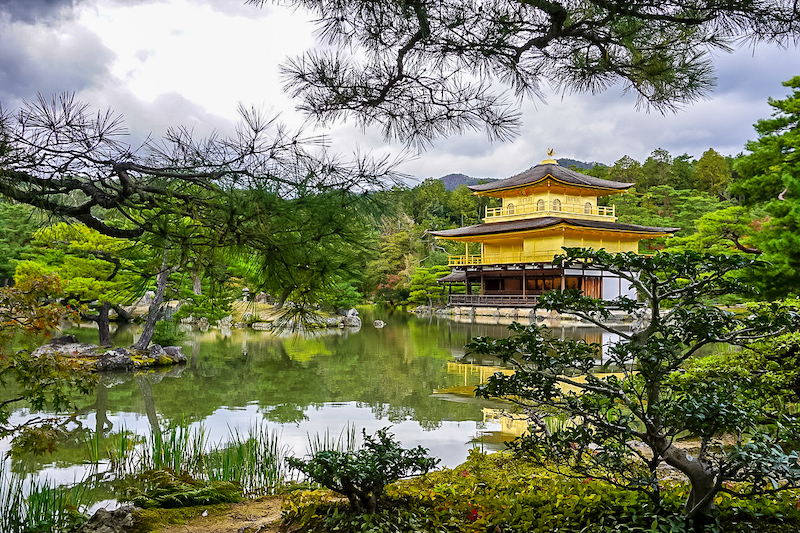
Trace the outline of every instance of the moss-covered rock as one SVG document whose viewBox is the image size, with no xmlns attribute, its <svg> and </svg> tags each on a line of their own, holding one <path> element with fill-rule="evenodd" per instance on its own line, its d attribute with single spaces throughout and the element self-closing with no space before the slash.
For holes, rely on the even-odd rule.
<svg viewBox="0 0 800 533">
<path fill-rule="evenodd" d="M 162 347 L 156 344 L 152 345 L 149 350 L 139 350 L 120 348 L 106 349 L 93 344 L 59 341 L 40 347 L 33 351 L 32 356 L 37 357 L 58 357 L 72 360 L 74 364 L 90 370 L 101 372 L 114 371 L 127 371 L 175 365 L 185 363 L 187 359 L 179 346 Z"/>
<path fill-rule="evenodd" d="M 177 474 L 168 468 L 160 470 L 151 470 L 127 478 L 118 483 L 117 487 L 120 500 L 130 502 L 140 508 L 168 508 L 189 507 L 197 505 L 211 505 L 221 503 L 231 503 L 241 501 L 242 497 L 242 490 L 237 484 L 226 481 L 212 481 L 208 482 L 195 479 L 187 474 Z"/>
</svg>

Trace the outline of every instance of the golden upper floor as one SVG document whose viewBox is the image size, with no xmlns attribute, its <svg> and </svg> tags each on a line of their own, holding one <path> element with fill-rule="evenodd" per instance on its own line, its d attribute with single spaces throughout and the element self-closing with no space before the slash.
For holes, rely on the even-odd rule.
<svg viewBox="0 0 800 533">
<path fill-rule="evenodd" d="M 553 162 L 547 161 L 515 176 L 494 182 L 470 187 L 474 194 L 502 199 L 502 207 L 487 208 L 484 221 L 488 223 L 543 217 L 566 217 L 574 219 L 605 221 L 614 222 L 617 218 L 614 206 L 598 206 L 598 198 L 623 192 L 634 184 L 611 181 L 585 175 L 560 166 Z"/>
</svg>

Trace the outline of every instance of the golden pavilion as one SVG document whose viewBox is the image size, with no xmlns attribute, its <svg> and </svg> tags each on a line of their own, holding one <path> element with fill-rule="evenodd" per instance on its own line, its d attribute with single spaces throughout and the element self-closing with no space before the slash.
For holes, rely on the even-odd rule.
<svg viewBox="0 0 800 533">
<path fill-rule="evenodd" d="M 452 273 L 439 281 L 445 283 L 466 283 L 466 295 L 451 295 L 451 305 L 526 306 L 536 304 L 536 297 L 546 291 L 556 289 L 579 289 L 589 296 L 609 300 L 621 295 L 635 297 L 635 292 L 624 278 L 588 265 L 577 268 L 557 268 L 552 265 L 553 256 L 563 253 L 562 247 L 604 249 L 608 252 L 637 252 L 640 240 L 671 235 L 680 228 L 651 227 L 618 223 L 615 206 L 598 206 L 598 198 L 628 191 L 634 184 L 600 179 L 562 167 L 554 160 L 548 159 L 526 171 L 503 180 L 469 187 L 473 194 L 497 198 L 502 201 L 501 207 L 487 208 L 482 224 L 454 229 L 430 232 L 436 237 L 465 243 L 465 255 L 450 256 L 449 265 L 453 267 Z M 480 255 L 469 255 L 469 243 L 480 243 Z"/>
</svg>

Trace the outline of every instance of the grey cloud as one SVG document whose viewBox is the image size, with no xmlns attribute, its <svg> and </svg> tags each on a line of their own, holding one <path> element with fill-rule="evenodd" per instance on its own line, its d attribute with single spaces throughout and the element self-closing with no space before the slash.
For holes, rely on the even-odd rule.
<svg viewBox="0 0 800 533">
<path fill-rule="evenodd" d="M 169 128 L 183 127 L 192 132 L 199 138 L 205 137 L 216 131 L 223 135 L 232 135 L 234 125 L 231 121 L 208 112 L 201 106 L 174 92 L 164 93 L 151 102 L 140 101 L 124 87 L 106 88 L 95 95 L 89 94 L 84 96 L 92 102 L 107 102 L 115 112 L 122 115 L 129 134 L 130 144 L 134 146 L 141 144 L 146 138 L 161 139 Z"/>
<path fill-rule="evenodd" d="M 98 83 L 108 75 L 108 65 L 113 58 L 113 53 L 103 45 L 95 34 L 76 27 L 67 32 L 50 32 L 43 28 L 20 24 L 10 24 L 0 34 L 0 99 L 7 108 L 10 102 L 17 103 L 23 99 L 32 99 L 38 92 L 47 95 L 64 92 L 79 92 Z"/>
<path fill-rule="evenodd" d="M 4 14 L 13 22 L 22 22 L 30 24 L 38 22 L 51 21 L 62 17 L 73 8 L 73 0 L 0 0 L 0 13 Z"/>
<path fill-rule="evenodd" d="M 797 47 L 791 47 L 784 49 L 773 46 L 761 45 L 754 48 L 744 48 L 737 50 L 731 54 L 726 54 L 719 57 L 716 62 L 719 78 L 719 85 L 713 96 L 735 93 L 752 98 L 760 98 L 765 100 L 767 95 L 773 95 L 783 90 L 781 83 L 796 74 L 800 64 Z"/>
</svg>

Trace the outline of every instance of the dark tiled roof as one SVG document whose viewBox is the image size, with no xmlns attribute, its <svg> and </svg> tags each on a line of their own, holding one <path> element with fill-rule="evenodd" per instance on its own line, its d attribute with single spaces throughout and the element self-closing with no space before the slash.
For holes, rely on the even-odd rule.
<svg viewBox="0 0 800 533">
<path fill-rule="evenodd" d="M 602 221 L 552 217 L 535 218 L 500 222 L 487 223 L 448 230 L 432 231 L 433 235 L 447 238 L 476 236 L 515 232 L 546 228 L 563 223 L 571 226 L 597 229 L 660 234 L 677 232 L 680 228 L 653 227 Z"/>
<path fill-rule="evenodd" d="M 441 278 L 438 278 L 437 281 L 439 283 L 452 282 L 465 282 L 467 278 L 465 271 L 453 270 L 451 273 Z"/>
<path fill-rule="evenodd" d="M 485 192 L 519 187 L 535 183 L 542 180 L 549 174 L 557 180 L 566 183 L 586 187 L 619 190 L 626 190 L 635 184 L 601 179 L 576 172 L 552 163 L 538 165 L 517 175 L 501 180 L 485 184 L 469 186 L 469 189 L 475 192 Z"/>
</svg>

